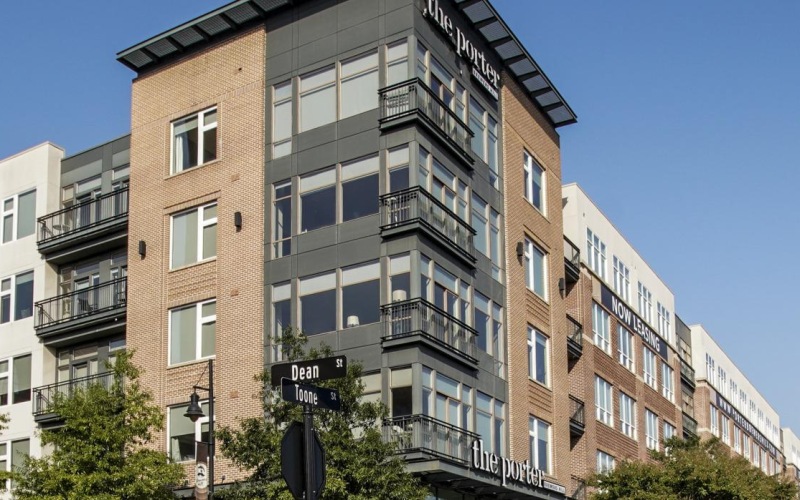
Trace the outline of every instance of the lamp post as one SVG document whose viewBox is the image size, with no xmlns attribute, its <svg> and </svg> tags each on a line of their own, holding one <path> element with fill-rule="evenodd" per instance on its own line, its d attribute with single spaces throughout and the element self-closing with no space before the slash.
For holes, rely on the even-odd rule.
<svg viewBox="0 0 800 500">
<path fill-rule="evenodd" d="M 190 419 L 193 423 L 205 416 L 199 401 L 197 390 L 202 390 L 208 392 L 209 398 L 209 475 L 210 479 L 209 484 L 209 500 L 213 499 L 214 493 L 214 465 L 215 445 L 214 422 L 214 384 L 213 359 L 209 359 L 207 368 L 209 387 L 204 387 L 196 385 L 193 386 L 193 392 L 190 396 L 190 403 L 184 416 Z"/>
</svg>

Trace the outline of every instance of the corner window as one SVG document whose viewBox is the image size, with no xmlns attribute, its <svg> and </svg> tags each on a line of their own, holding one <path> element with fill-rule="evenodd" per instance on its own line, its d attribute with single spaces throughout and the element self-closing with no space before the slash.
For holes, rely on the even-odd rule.
<svg viewBox="0 0 800 500">
<path fill-rule="evenodd" d="M 546 300 L 546 256 L 544 251 L 530 240 L 526 239 L 525 243 L 524 262 L 525 266 L 526 286 L 542 299 Z"/>
<path fill-rule="evenodd" d="M 209 415 L 208 402 L 202 402 L 201 407 L 205 416 L 200 418 L 195 422 L 184 416 L 188 408 L 188 405 L 169 408 L 169 422 L 168 427 L 169 433 L 168 440 L 170 457 L 176 462 L 192 461 L 196 459 L 196 441 L 209 442 Z"/>
<path fill-rule="evenodd" d="M 0 361 L 0 406 L 27 402 L 31 400 L 31 355 L 29 354 Z"/>
<path fill-rule="evenodd" d="M 211 108 L 172 123 L 172 173 L 176 173 L 196 167 L 217 159 L 217 108 Z"/>
<path fill-rule="evenodd" d="M 171 221 L 171 269 L 179 268 L 197 262 L 216 257 L 217 253 L 217 204 L 214 203 L 172 216 Z"/>
<path fill-rule="evenodd" d="M 215 352 L 216 328 L 216 301 L 212 300 L 170 310 L 169 315 L 170 365 L 202 359 L 214 356 Z"/>
<path fill-rule="evenodd" d="M 410 255 L 407 253 L 398 255 L 391 256 L 389 260 L 389 289 L 392 302 L 401 302 L 406 300 L 411 296 L 410 277 Z"/>
<path fill-rule="evenodd" d="M 546 473 L 550 473 L 550 424 L 532 416 L 529 416 L 529 441 L 530 457 L 533 467 Z"/>
<path fill-rule="evenodd" d="M 481 437 L 489 443 L 489 449 L 493 450 L 496 455 L 503 455 L 506 448 L 505 443 L 505 403 L 477 390 L 476 405 L 476 431 Z"/>
<path fill-rule="evenodd" d="M 36 218 L 35 214 L 36 202 L 36 191 L 32 190 L 5 199 L 0 206 L 0 214 L 2 221 L 0 240 L 3 244 L 34 234 Z"/>
<path fill-rule="evenodd" d="M 471 224 L 476 233 L 474 240 L 475 249 L 491 259 L 492 265 L 492 277 L 497 281 L 502 282 L 502 265 L 503 259 L 501 245 L 500 226 L 501 228 L 500 214 L 490 206 L 480 197 L 473 193 L 472 196 L 472 215 Z"/>
<path fill-rule="evenodd" d="M 474 314 L 473 325 L 478 334 L 476 341 L 477 347 L 487 353 L 493 356 L 498 363 L 498 376 L 503 376 L 504 344 L 505 336 L 504 332 L 502 307 L 498 304 L 479 292 L 474 291 Z M 468 307 L 468 303 L 462 298 L 462 306 Z M 466 288 L 462 285 L 462 294 Z"/>
<path fill-rule="evenodd" d="M 273 86 L 273 158 L 277 158 L 290 155 L 292 147 L 292 139 L 293 123 L 292 102 L 293 92 L 291 80 Z"/>
<path fill-rule="evenodd" d="M 548 384 L 548 338 L 542 333 L 528 325 L 528 338 L 527 342 L 528 348 L 528 352 L 529 378 L 547 386 Z"/>
<path fill-rule="evenodd" d="M 389 400 L 390 406 L 390 413 L 392 418 L 407 416 L 412 414 L 413 410 L 412 375 L 410 368 L 393 368 L 390 373 L 390 396 Z M 430 379 L 430 374 L 427 378 Z"/>
<path fill-rule="evenodd" d="M 388 161 L 387 161 L 389 176 L 389 192 L 395 192 L 404 190 L 410 188 L 409 163 L 409 148 L 407 144 L 388 151 Z"/>
<path fill-rule="evenodd" d="M 33 309 L 34 305 L 33 298 L 34 275 L 33 271 L 26 272 L 4 278 L 0 280 L 0 324 L 6 323 L 19 320 L 33 316 Z"/>
<path fill-rule="evenodd" d="M 352 58 L 341 63 L 341 119 L 346 118 L 378 107 L 378 89 L 379 85 L 378 72 L 378 54 L 376 50 L 366 54 Z"/>
<path fill-rule="evenodd" d="M 525 152 L 523 168 L 524 172 L 524 194 L 526 199 L 538 210 L 544 214 L 545 210 L 544 171 L 540 165 L 534 160 L 532 156 Z"/>
</svg>

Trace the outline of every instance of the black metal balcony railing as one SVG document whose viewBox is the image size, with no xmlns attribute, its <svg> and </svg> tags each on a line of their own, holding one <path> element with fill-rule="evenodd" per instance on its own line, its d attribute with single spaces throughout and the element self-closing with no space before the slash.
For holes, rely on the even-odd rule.
<svg viewBox="0 0 800 500">
<path fill-rule="evenodd" d="M 474 360 L 476 345 L 477 331 L 434 305 L 422 299 L 413 299 L 382 306 L 383 339 L 387 340 L 419 335 L 429 338 L 448 349 L 457 351 L 468 356 Z"/>
<path fill-rule="evenodd" d="M 125 307 L 127 300 L 127 276 L 104 283 L 40 301 L 35 304 L 36 309 L 35 324 L 36 329 L 42 328 L 89 316 L 107 311 Z"/>
<path fill-rule="evenodd" d="M 383 424 L 383 438 L 385 442 L 393 441 L 398 443 L 398 451 L 403 453 L 420 452 L 441 458 L 450 459 L 465 464 L 469 463 L 472 452 L 472 443 L 481 437 L 477 434 L 425 415 L 410 415 L 401 417 L 396 417 L 385 420 Z"/>
<path fill-rule="evenodd" d="M 447 142 L 456 147 L 463 156 L 471 163 L 473 160 L 470 154 L 471 148 L 471 139 L 474 135 L 466 123 L 420 79 L 415 78 L 384 88 L 380 90 L 381 113 L 380 118 L 381 123 L 408 116 L 415 115 L 435 128 Z"/>
<path fill-rule="evenodd" d="M 51 413 L 51 407 L 57 396 L 68 397 L 80 390 L 86 390 L 89 386 L 96 385 L 100 385 L 106 389 L 110 389 L 113 384 L 113 372 L 104 372 L 106 373 L 97 374 L 39 387 L 33 389 L 33 415 L 36 416 Z"/>
<path fill-rule="evenodd" d="M 680 358 L 680 371 L 681 375 L 686 382 L 693 387 L 695 386 L 695 371 L 687 362 Z"/>
<path fill-rule="evenodd" d="M 570 423 L 580 426 L 582 429 L 585 425 L 585 407 L 584 402 L 580 400 L 575 397 L 570 395 L 570 404 L 569 408 L 570 416 Z"/>
<path fill-rule="evenodd" d="M 568 356 L 572 359 L 578 359 L 582 353 L 583 334 L 582 325 L 567 315 L 567 322 L 569 330 L 567 335 L 568 351 Z"/>
<path fill-rule="evenodd" d="M 579 279 L 580 275 L 580 251 L 577 246 L 573 244 L 570 240 L 564 238 L 564 255 L 566 275 L 567 280 L 573 283 Z"/>
<path fill-rule="evenodd" d="M 453 245 L 456 250 L 473 262 L 476 261 L 474 243 L 475 230 L 449 208 L 421 187 L 418 186 L 382 195 L 380 199 L 381 209 L 381 229 L 384 230 L 418 222 L 428 227 Z"/>
<path fill-rule="evenodd" d="M 112 220 L 125 217 L 128 213 L 129 188 L 123 188 L 101 196 L 89 201 L 72 206 L 38 218 L 39 228 L 38 243 L 40 244 L 88 229 Z"/>
<path fill-rule="evenodd" d="M 687 434 L 696 438 L 697 434 L 697 423 L 695 419 L 684 413 L 682 417 L 682 421 L 684 434 Z"/>
</svg>

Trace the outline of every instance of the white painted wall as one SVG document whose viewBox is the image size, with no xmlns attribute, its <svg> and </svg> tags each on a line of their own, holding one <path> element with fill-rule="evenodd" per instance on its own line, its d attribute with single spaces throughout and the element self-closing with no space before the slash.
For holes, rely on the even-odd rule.
<svg viewBox="0 0 800 500">
<path fill-rule="evenodd" d="M 674 347 L 676 346 L 675 323 L 675 300 L 672 292 L 613 224 L 576 183 L 563 185 L 562 196 L 565 202 L 563 212 L 564 235 L 580 249 L 582 262 L 589 268 L 587 241 L 587 228 L 599 237 L 606 246 L 606 279 L 603 280 L 610 290 L 614 291 L 614 278 L 613 259 L 616 255 L 630 269 L 630 294 L 627 303 L 633 311 L 638 313 L 638 303 L 637 284 L 641 281 L 652 294 L 652 320 L 649 325 Z M 670 312 L 670 321 L 669 332 L 660 332 L 658 326 L 657 306 L 659 302 Z"/>
<path fill-rule="evenodd" d="M 59 184 L 60 162 L 64 152 L 61 148 L 46 142 L 0 161 L 0 203 L 9 197 L 36 188 L 36 218 L 59 210 Z M 30 270 L 34 270 L 34 303 L 53 294 L 56 288 L 56 274 L 40 256 L 36 246 L 37 235 L 35 231 L 34 234 L 5 244 L 0 243 L 0 279 Z M 34 330 L 34 316 L 0 325 L 0 361 L 29 353 L 32 357 L 32 387 L 43 385 L 43 349 Z M 31 455 L 40 457 L 41 451 L 32 414 L 32 401 L 12 405 L 10 400 L 8 405 L 0 407 L 0 413 L 9 414 L 10 422 L 7 430 L 0 432 L 0 442 L 13 441 L 29 438 L 31 442 Z M 7 494 L 0 498 L 9 498 Z"/>
<path fill-rule="evenodd" d="M 789 428 L 783 428 L 782 431 L 783 447 L 783 451 L 787 465 L 793 465 L 797 468 L 800 468 L 800 438 Z"/>
</svg>

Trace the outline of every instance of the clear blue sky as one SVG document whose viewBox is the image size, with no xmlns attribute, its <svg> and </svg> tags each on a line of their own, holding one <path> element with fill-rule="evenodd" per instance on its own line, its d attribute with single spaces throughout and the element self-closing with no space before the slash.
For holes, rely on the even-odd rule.
<svg viewBox="0 0 800 500">
<path fill-rule="evenodd" d="M 800 2 L 789 0 L 759 2 L 740 0 L 677 0 L 669 2 L 544 0 L 493 0 L 497 8 L 577 113 L 580 123 L 561 128 L 564 182 L 577 181 L 674 291 L 679 315 L 688 323 L 702 323 L 780 414 L 782 424 L 800 432 L 800 307 L 798 303 L 800 210 L 795 200 L 800 178 L 800 29 Z M 131 71 L 115 61 L 114 53 L 223 4 L 225 0 L 139 0 L 135 2 L 38 0 L 7 3 L 2 10 L 4 28 L 0 32 L 0 94 L 4 99 L 4 113 L 0 123 L 0 159 L 48 139 L 66 148 L 68 155 L 129 132 Z"/>
</svg>

